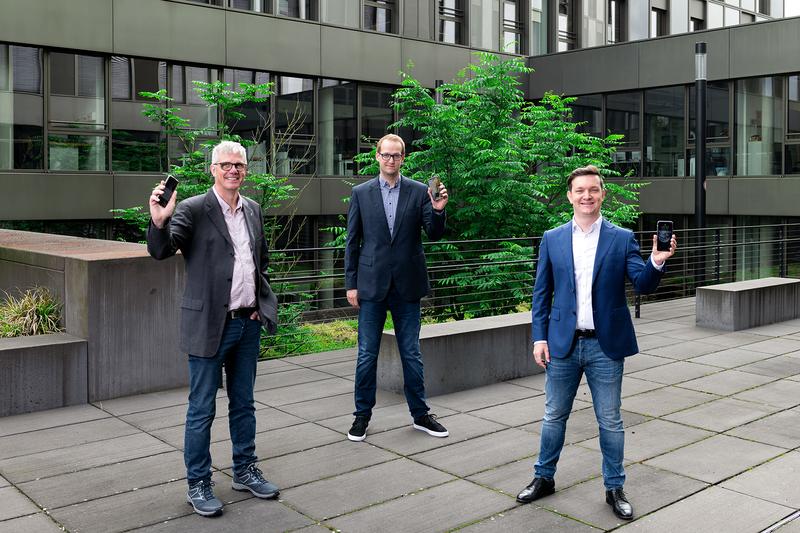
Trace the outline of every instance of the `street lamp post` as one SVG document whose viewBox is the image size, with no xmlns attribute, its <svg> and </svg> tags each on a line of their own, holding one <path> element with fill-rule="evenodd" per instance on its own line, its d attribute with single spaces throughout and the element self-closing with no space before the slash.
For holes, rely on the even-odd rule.
<svg viewBox="0 0 800 533">
<path fill-rule="evenodd" d="M 705 277 L 705 232 L 706 190 L 705 186 L 706 180 L 706 124 L 707 48 L 705 42 L 697 42 L 695 46 L 695 79 L 696 99 L 695 152 L 695 224 L 697 231 L 697 250 L 695 262 L 695 287 L 703 285 Z"/>
</svg>

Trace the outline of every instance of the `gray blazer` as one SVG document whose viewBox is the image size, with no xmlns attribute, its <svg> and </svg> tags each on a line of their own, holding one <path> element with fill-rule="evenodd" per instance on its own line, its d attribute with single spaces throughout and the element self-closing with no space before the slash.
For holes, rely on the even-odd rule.
<svg viewBox="0 0 800 533">
<path fill-rule="evenodd" d="M 180 349 L 193 356 L 210 357 L 215 355 L 220 344 L 228 309 L 234 262 L 234 248 L 220 205 L 213 191 L 209 190 L 206 194 L 194 196 L 179 203 L 174 214 L 163 229 L 158 229 L 151 221 L 147 234 L 147 245 L 149 254 L 158 260 L 170 257 L 180 250 L 184 258 L 186 273 L 186 284 L 181 304 Z M 277 300 L 269 284 L 268 269 L 268 248 L 263 229 L 263 218 L 259 204 L 242 196 L 256 272 L 257 305 L 263 326 L 274 335 L 277 325 Z"/>
</svg>

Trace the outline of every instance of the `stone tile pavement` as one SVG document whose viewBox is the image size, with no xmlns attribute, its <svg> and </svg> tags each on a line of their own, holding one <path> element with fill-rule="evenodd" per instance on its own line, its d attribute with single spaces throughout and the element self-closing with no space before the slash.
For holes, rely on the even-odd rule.
<svg viewBox="0 0 800 533">
<path fill-rule="evenodd" d="M 694 327 L 694 300 L 690 299 L 643 306 L 642 319 L 635 319 L 642 353 L 627 360 L 623 393 L 628 481 L 625 487 L 638 515 L 632 523 L 620 523 L 604 502 L 597 431 L 587 386 L 580 387 L 556 478 L 557 493 L 527 506 L 517 505 L 513 496 L 530 481 L 544 406 L 543 374 L 428 399 L 452 436 L 437 440 L 411 428 L 403 396 L 381 391 L 366 442 L 352 443 L 345 438 L 352 419 L 353 349 L 260 363 L 257 381 L 257 448 L 265 474 L 283 489 L 279 501 L 261 501 L 231 490 L 230 447 L 224 390 L 220 395 L 212 445 L 217 495 L 226 503 L 224 516 L 208 519 L 193 514 L 184 500 L 185 482 L 181 448 L 187 390 L 168 391 L 0 419 L 0 533 L 164 531 L 424 532 L 611 531 L 800 532 L 800 432 L 800 319 L 732 334 Z"/>
</svg>

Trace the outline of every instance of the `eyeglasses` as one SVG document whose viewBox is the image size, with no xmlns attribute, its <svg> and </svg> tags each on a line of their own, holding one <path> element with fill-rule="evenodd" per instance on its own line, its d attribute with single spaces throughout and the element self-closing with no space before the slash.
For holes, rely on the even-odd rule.
<svg viewBox="0 0 800 533">
<path fill-rule="evenodd" d="M 224 171 L 229 171 L 233 166 L 236 170 L 240 172 L 247 169 L 247 164 L 243 163 L 220 162 L 222 163 L 212 163 L 218 166 Z"/>
<path fill-rule="evenodd" d="M 378 155 L 383 159 L 381 160 L 388 162 L 391 158 L 391 160 L 398 161 L 402 159 L 403 158 L 403 154 L 397 153 L 392 154 L 388 153 L 380 153 L 379 151 Z"/>
</svg>

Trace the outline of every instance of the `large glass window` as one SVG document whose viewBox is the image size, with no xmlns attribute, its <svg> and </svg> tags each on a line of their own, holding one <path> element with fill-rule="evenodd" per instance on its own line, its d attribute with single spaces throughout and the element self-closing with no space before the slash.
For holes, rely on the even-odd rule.
<svg viewBox="0 0 800 533">
<path fill-rule="evenodd" d="M 582 27 L 580 44 L 582 48 L 598 46 L 606 44 L 606 0 L 582 0 L 582 14 L 581 21 Z"/>
<path fill-rule="evenodd" d="M 270 129 L 270 102 L 268 98 L 265 102 L 250 102 L 236 109 L 243 114 L 244 118 L 228 119 L 231 132 L 240 136 L 245 140 L 255 142 L 255 145 L 247 147 L 247 156 L 250 173 L 265 173 L 269 171 L 269 163 L 271 154 L 270 145 L 271 134 Z M 223 81 L 228 84 L 235 90 L 241 90 L 239 84 L 243 83 L 254 84 L 265 84 L 270 82 L 270 77 L 268 73 L 236 69 L 224 69 L 223 74 Z"/>
<path fill-rule="evenodd" d="M 263 12 L 272 13 L 271 4 L 273 0 L 230 0 L 229 6 L 232 8 L 250 11 Z"/>
<path fill-rule="evenodd" d="M 523 47 L 523 35 L 522 8 L 516 0 L 503 0 L 503 24 L 502 51 L 509 53 L 522 53 Z"/>
<path fill-rule="evenodd" d="M 353 158 L 357 152 L 358 134 L 356 115 L 357 88 L 355 83 L 323 79 L 319 93 L 319 136 L 319 175 L 337 175 L 341 176 L 354 174 Z"/>
<path fill-rule="evenodd" d="M 297 174 L 315 174 L 314 93 L 314 79 L 282 76 L 277 79 L 275 129 L 275 171 L 277 175 L 283 176 Z"/>
<path fill-rule="evenodd" d="M 562 51 L 571 50 L 577 47 L 577 36 L 575 24 L 575 11 L 574 0 L 559 0 L 558 5 L 558 10 L 557 21 L 558 27 L 558 51 Z"/>
<path fill-rule="evenodd" d="M 723 27 L 723 13 L 724 9 L 721 5 L 710 2 L 706 2 L 706 11 L 707 23 L 706 25 L 707 29 L 711 29 Z"/>
<path fill-rule="evenodd" d="M 614 43 L 626 41 L 626 0 L 608 0 L 607 6 L 607 39 L 608 43 Z"/>
<path fill-rule="evenodd" d="M 547 49 L 547 4 L 541 0 L 530 0 L 530 9 L 531 7 L 530 19 L 528 55 L 538 55 L 546 53 Z"/>
<path fill-rule="evenodd" d="M 42 79 L 42 49 L 0 44 L 0 169 L 43 169 L 43 102 Z"/>
<path fill-rule="evenodd" d="M 786 159 L 784 172 L 787 174 L 800 174 L 800 75 L 792 75 L 788 77 L 788 106 L 786 136 Z"/>
<path fill-rule="evenodd" d="M 289 17 L 307 20 L 317 20 L 315 8 L 315 0 L 279 0 L 278 7 L 278 14 Z"/>
<path fill-rule="evenodd" d="M 50 85 L 48 125 L 49 129 L 48 161 L 50 170 L 102 171 L 107 169 L 107 133 L 105 91 L 105 63 L 102 57 L 56 52 L 50 52 Z"/>
<path fill-rule="evenodd" d="M 396 4 L 395 0 L 364 0 L 363 10 L 364 28 L 370 30 L 386 33 L 397 33 L 395 18 L 396 16 Z"/>
<path fill-rule="evenodd" d="M 736 155 L 737 163 L 736 172 L 740 175 L 781 175 L 783 128 L 782 78 L 777 76 L 736 80 Z"/>
<path fill-rule="evenodd" d="M 740 24 L 740 14 L 739 10 L 725 7 L 725 26 L 734 26 Z"/>
<path fill-rule="evenodd" d="M 730 90 L 728 81 L 715 81 L 707 83 L 706 114 L 706 176 L 729 176 L 732 172 L 730 124 Z M 689 88 L 689 122 L 688 139 L 689 175 L 693 176 L 695 172 L 694 148 L 696 116 L 695 89 L 693 85 Z"/>
<path fill-rule="evenodd" d="M 391 101 L 392 89 L 387 87 L 379 87 L 362 85 L 361 88 L 361 114 L 362 120 L 361 135 L 367 138 L 370 145 L 374 144 L 377 140 L 388 133 L 391 133 L 389 127 L 393 121 L 393 111 L 391 105 Z"/>
<path fill-rule="evenodd" d="M 641 148 L 640 123 L 641 93 L 637 92 L 611 94 L 606 97 L 606 126 L 608 133 L 622 134 L 624 137 L 613 156 L 614 161 L 612 167 L 623 175 L 631 171 L 633 176 L 640 176 Z"/>
<path fill-rule="evenodd" d="M 439 0 L 439 17 L 438 40 L 442 42 L 458 44 L 465 44 L 464 17 L 465 14 L 464 5 L 465 0 Z"/>
<path fill-rule="evenodd" d="M 488 2 L 484 0 L 470 0 L 470 15 L 469 19 L 470 33 L 470 44 L 472 47 L 492 50 L 497 50 L 499 45 L 499 2 L 496 1 Z"/>
<path fill-rule="evenodd" d="M 320 20 L 323 22 L 356 28 L 360 26 L 359 22 L 360 12 L 360 0 L 320 0 Z"/>
<path fill-rule="evenodd" d="M 578 97 L 576 103 L 572 105 L 573 121 L 586 124 L 581 124 L 575 129 L 599 137 L 603 137 L 602 126 L 602 96 L 598 94 L 596 95 L 586 95 Z"/>
<path fill-rule="evenodd" d="M 650 15 L 650 37 L 653 38 L 668 35 L 668 16 L 665 10 L 652 7 Z"/>
<path fill-rule="evenodd" d="M 644 94 L 645 102 L 645 176 L 650 177 L 673 176 L 681 176 L 685 175 L 684 118 L 684 96 L 685 90 L 683 86 L 647 90 Z"/>
</svg>

